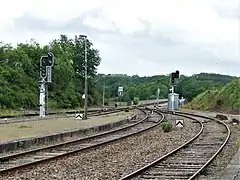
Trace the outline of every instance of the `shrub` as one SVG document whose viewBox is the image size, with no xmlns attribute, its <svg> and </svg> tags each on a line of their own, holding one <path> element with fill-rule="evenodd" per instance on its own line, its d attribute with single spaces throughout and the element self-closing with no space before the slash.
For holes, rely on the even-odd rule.
<svg viewBox="0 0 240 180">
<path fill-rule="evenodd" d="M 133 105 L 138 105 L 139 102 L 139 98 L 138 97 L 134 97 L 133 103 L 135 104 Z"/>
<path fill-rule="evenodd" d="M 172 129 L 172 124 L 169 122 L 165 122 L 161 123 L 162 130 L 165 132 L 170 132 Z"/>
</svg>

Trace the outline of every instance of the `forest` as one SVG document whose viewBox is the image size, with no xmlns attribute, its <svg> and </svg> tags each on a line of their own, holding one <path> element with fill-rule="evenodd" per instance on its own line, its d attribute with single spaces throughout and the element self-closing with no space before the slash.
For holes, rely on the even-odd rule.
<svg viewBox="0 0 240 180">
<path fill-rule="evenodd" d="M 80 36 L 76 36 L 72 39 L 63 34 L 57 39 L 53 40 L 45 45 L 40 45 L 35 39 L 25 43 L 20 43 L 15 47 L 0 41 L 0 109 L 38 109 L 39 102 L 38 98 L 39 94 L 39 70 L 40 66 L 39 61 L 41 56 L 45 55 L 49 52 L 53 52 L 55 59 L 53 70 L 52 83 L 48 83 L 48 107 L 52 109 L 72 109 L 82 107 L 84 103 L 81 97 L 84 92 L 84 39 Z M 157 89 L 160 89 L 159 98 L 167 98 L 170 86 L 170 73 L 163 75 L 159 71 L 159 75 L 148 77 L 139 77 L 138 75 L 130 76 L 122 74 L 97 74 L 97 70 L 102 60 L 99 50 L 93 47 L 93 43 L 87 39 L 87 46 L 88 60 L 87 64 L 88 76 L 88 82 L 89 106 L 98 105 L 102 105 L 102 98 L 103 90 L 105 93 L 105 104 L 107 105 L 114 102 L 119 101 L 118 94 L 118 87 L 121 86 L 125 89 L 121 101 L 128 102 L 137 99 L 142 100 L 157 99 Z M 202 73 L 189 76 L 181 75 L 180 69 L 180 76 L 175 91 L 190 101 L 199 94 L 209 90 L 219 90 L 228 83 L 237 78 L 232 76 L 217 74 Z"/>
</svg>

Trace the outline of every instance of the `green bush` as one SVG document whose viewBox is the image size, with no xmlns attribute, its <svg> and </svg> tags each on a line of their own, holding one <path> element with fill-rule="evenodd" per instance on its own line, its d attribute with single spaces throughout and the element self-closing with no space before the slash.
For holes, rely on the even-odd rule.
<svg viewBox="0 0 240 180">
<path fill-rule="evenodd" d="M 165 132 L 170 132 L 172 129 L 172 124 L 169 122 L 165 122 L 161 123 L 162 130 Z"/>
<path fill-rule="evenodd" d="M 133 103 L 135 104 L 133 105 L 138 105 L 139 102 L 139 98 L 138 97 L 134 97 Z"/>
</svg>

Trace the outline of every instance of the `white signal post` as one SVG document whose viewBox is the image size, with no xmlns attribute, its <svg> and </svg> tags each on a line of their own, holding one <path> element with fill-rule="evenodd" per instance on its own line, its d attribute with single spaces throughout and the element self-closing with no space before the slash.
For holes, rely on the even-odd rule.
<svg viewBox="0 0 240 180">
<path fill-rule="evenodd" d="M 171 99 L 172 111 L 174 111 L 174 98 L 175 100 L 174 95 L 174 85 L 172 85 L 172 87 L 171 92 L 172 90 Z"/>
<path fill-rule="evenodd" d="M 40 95 L 39 99 L 40 107 L 40 117 L 43 117 L 41 118 L 45 117 L 45 82 L 43 78 L 41 82 L 40 80 L 41 85 L 40 83 Z"/>
<path fill-rule="evenodd" d="M 54 54 L 50 52 L 46 55 L 48 56 L 42 56 L 40 59 L 40 77 L 41 81 L 39 81 L 40 85 L 40 89 L 39 100 L 40 106 L 39 111 L 40 109 L 39 116 L 39 117 L 44 118 L 46 115 L 46 104 L 45 100 L 46 88 L 46 83 L 48 83 L 52 82 L 52 67 L 54 63 Z M 47 77 L 47 81 L 46 79 Z"/>
</svg>

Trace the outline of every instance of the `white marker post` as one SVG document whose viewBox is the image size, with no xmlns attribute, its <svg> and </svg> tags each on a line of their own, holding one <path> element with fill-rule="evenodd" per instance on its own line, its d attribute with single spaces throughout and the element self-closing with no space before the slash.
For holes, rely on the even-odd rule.
<svg viewBox="0 0 240 180">
<path fill-rule="evenodd" d="M 175 123 L 176 123 L 176 127 L 179 128 L 183 128 L 184 126 L 184 119 L 177 119 Z"/>
<path fill-rule="evenodd" d="M 75 117 L 75 119 L 80 120 L 82 120 L 83 116 L 83 114 L 76 114 Z"/>
</svg>

